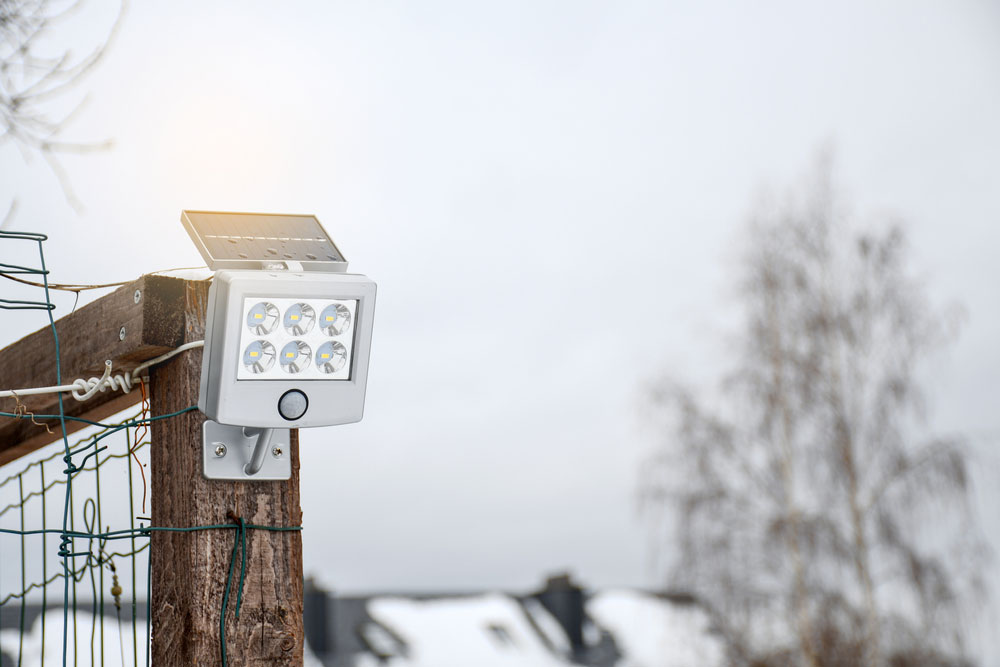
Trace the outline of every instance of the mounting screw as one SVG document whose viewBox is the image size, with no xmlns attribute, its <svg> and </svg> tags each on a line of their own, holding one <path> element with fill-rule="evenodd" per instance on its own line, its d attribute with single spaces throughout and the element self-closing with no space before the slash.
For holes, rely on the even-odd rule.
<svg viewBox="0 0 1000 667">
<path fill-rule="evenodd" d="M 272 448 L 272 454 L 275 458 L 279 458 L 282 456 L 283 452 L 282 448 L 278 446 L 276 446 Z"/>
<path fill-rule="evenodd" d="M 140 302 L 141 298 L 141 291 L 137 289 L 134 293 L 134 303 L 138 304 Z"/>
<path fill-rule="evenodd" d="M 126 330 L 124 326 L 123 325 L 120 329 L 119 334 L 119 339 L 120 341 L 124 341 L 126 334 Z"/>
<path fill-rule="evenodd" d="M 216 457 L 220 458 L 226 456 L 227 449 L 225 445 L 221 443 L 217 443 L 214 450 Z"/>
</svg>

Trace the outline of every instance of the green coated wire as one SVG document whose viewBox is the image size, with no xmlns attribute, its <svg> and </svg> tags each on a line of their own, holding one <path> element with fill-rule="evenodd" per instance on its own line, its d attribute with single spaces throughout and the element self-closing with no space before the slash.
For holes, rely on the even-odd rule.
<svg viewBox="0 0 1000 667">
<path fill-rule="evenodd" d="M 55 452 L 43 458 L 37 459 L 28 464 L 17 473 L 11 475 L 0 482 L 0 488 L 15 480 L 18 474 L 26 472 L 36 465 L 40 465 L 54 460 L 60 456 L 62 452 L 56 451 Z M 92 436 L 102 434 L 109 429 L 122 425 L 120 424 L 102 424 L 98 422 L 90 422 L 92 425 L 104 427 L 104 430 L 89 434 L 75 442 L 73 447 L 74 454 L 76 451 L 76 447 L 89 440 Z M 8 413 L 0 412 L 0 416 L 5 416 L 15 418 L 30 419 L 32 415 L 25 415 L 18 413 Z M 35 418 L 46 418 L 55 416 L 35 414 Z M 141 412 L 135 417 L 130 418 L 124 421 L 131 422 L 137 420 Z M 32 496 L 29 493 L 28 499 Z"/>
<path fill-rule="evenodd" d="M 238 620 L 242 603 L 243 591 L 243 587 L 246 570 L 246 531 L 243 519 L 239 518 L 241 527 L 239 532 L 239 536 L 241 540 L 241 548 L 242 556 L 240 578 L 238 588 L 238 592 L 236 612 L 236 617 Z"/>
<path fill-rule="evenodd" d="M 79 644 L 78 634 L 77 611 L 78 599 L 77 595 L 78 591 L 78 580 L 74 576 L 72 579 L 72 599 L 73 645 L 73 661 L 74 667 L 78 665 L 78 660 L 77 656 Z M 75 534 L 75 523 L 74 496 L 72 483 L 72 479 L 67 472 L 67 488 L 66 492 L 68 497 L 69 517 L 70 530 Z M 70 556 L 74 558 L 82 553 L 76 553 L 74 548 Z M 65 582 L 69 585 L 69 578 Z"/>
<path fill-rule="evenodd" d="M 98 608 L 97 601 L 98 592 L 97 591 L 96 580 L 93 567 L 89 567 L 88 570 L 91 586 L 92 597 L 91 600 L 91 612 L 92 616 L 90 644 L 91 665 L 95 664 L 94 659 L 94 646 L 98 624 L 97 617 Z"/>
<path fill-rule="evenodd" d="M 241 535 L 245 533 L 245 525 L 242 518 L 239 521 L 237 534 L 235 536 L 224 592 L 220 617 L 220 643 L 221 659 L 223 667 L 228 667 L 226 647 L 226 623 L 225 623 L 231 584 L 236 560 L 236 555 L 241 543 Z M 239 603 L 237 603 L 236 618 L 239 616 Z M 240 590 L 242 593 L 242 581 L 241 579 Z"/>
<path fill-rule="evenodd" d="M 104 622 L 105 600 L 104 596 L 105 592 L 104 569 L 99 555 L 98 559 L 99 581 L 100 638 L 100 657 L 102 666 L 105 662 L 104 655 Z M 96 490 L 96 518 L 98 529 L 103 525 L 101 509 L 100 461 L 98 459 L 95 463 L 94 469 Z M 99 553 L 104 552 L 99 546 Z"/>
<path fill-rule="evenodd" d="M 24 496 L 25 502 L 34 497 L 39 497 L 44 498 L 46 492 L 57 486 L 66 484 L 65 480 L 55 479 L 46 486 L 41 487 L 40 491 L 31 491 Z M 102 466 L 110 459 L 118 459 L 127 458 L 129 454 L 125 453 L 123 454 L 110 454 L 99 460 L 95 466 L 86 470 L 93 471 Z M 14 502 L 0 509 L 0 518 L 8 512 L 21 506 L 22 502 Z M 148 445 L 148 442 L 144 442 L 135 449 L 138 451 Z M 18 475 L 12 475 L 9 480 L 16 479 Z M 0 483 L 1 488 L 4 483 Z M 31 467 L 30 465 L 25 471 Z"/>
<path fill-rule="evenodd" d="M 131 560 L 132 594 L 131 610 L 134 665 L 138 665 L 137 639 L 136 616 L 137 609 L 136 590 L 136 568 L 135 545 L 134 535 L 131 539 L 131 549 L 132 553 Z M 129 507 L 129 515 L 130 527 L 134 532 L 135 524 L 133 478 L 130 432 L 126 429 L 126 455 L 128 459 Z M 151 596 L 151 591 L 147 589 L 147 597 Z M 147 663 L 149 651 L 147 647 Z"/>
<path fill-rule="evenodd" d="M 90 646 L 91 660 L 91 665 L 94 665 L 94 643 L 98 624 L 97 619 L 97 604 L 98 594 L 94 572 L 94 568 L 91 564 L 91 560 L 88 555 L 86 562 L 91 585 L 92 598 L 91 599 L 91 610 L 92 616 Z M 90 533 L 93 531 L 94 521 L 96 517 L 96 504 L 92 498 L 87 498 L 84 503 L 83 508 L 83 515 L 84 523 Z M 88 552 L 93 553 L 93 538 L 88 541 Z M 92 509 L 88 518 L 88 507 Z"/>
<path fill-rule="evenodd" d="M 25 606 L 26 601 L 22 599 L 20 607 L 20 621 L 19 638 L 18 661 L 18 666 L 22 665 L 24 628 L 25 622 Z M 26 560 L 25 537 L 23 534 L 20 541 L 21 543 L 21 584 L 22 590 L 26 585 Z M 23 486 L 23 479 L 20 474 L 18 477 L 19 487 L 19 492 L 22 499 L 22 505 L 20 511 L 20 521 L 21 529 L 24 530 Z"/>
<path fill-rule="evenodd" d="M 44 664 L 46 622 L 47 590 L 47 586 L 42 586 L 42 593 L 41 630 L 41 654 L 40 659 L 43 666 Z M 47 556 L 46 535 L 42 533 L 42 563 L 43 571 L 42 576 L 43 582 L 47 577 Z M 41 496 L 42 510 L 42 524 L 43 530 L 47 525 L 46 496 L 43 492 Z M 45 489 L 44 462 L 39 467 L 41 483 L 41 488 Z"/>
<path fill-rule="evenodd" d="M 152 623 L 151 614 L 151 594 L 152 590 L 151 579 L 151 554 L 147 559 L 147 585 L 146 618 L 146 638 L 145 643 L 146 667 L 149 667 L 151 658 L 151 641 L 150 636 Z M 143 526 L 140 523 L 140 528 Z"/>
<path fill-rule="evenodd" d="M 14 265 L 1 265 L 14 270 L 4 272 L 8 273 L 41 275 L 43 279 L 43 285 L 45 292 L 45 302 L 32 301 L 0 299 L 0 309 L 23 310 L 44 310 L 48 311 L 50 322 L 55 334 L 54 321 L 50 313 L 55 307 L 50 300 L 48 284 L 48 272 L 45 266 L 42 243 L 48 239 L 46 235 L 37 233 L 8 231 L 0 230 L 0 238 L 33 241 L 37 243 L 41 262 L 41 269 Z M 58 365 L 58 355 L 57 353 L 57 375 L 59 374 Z M 58 342 L 56 348 L 58 353 Z"/>
<path fill-rule="evenodd" d="M 64 417 L 65 421 L 70 421 L 82 423 L 93 426 L 103 427 L 114 426 L 83 418 L 66 415 Z M 12 418 L 25 419 L 31 419 L 32 415 L 23 415 L 19 413 L 0 412 L 0 416 Z M 60 415 L 44 415 L 36 414 L 32 416 L 36 419 L 59 419 Z"/>
<path fill-rule="evenodd" d="M 140 526 L 134 530 L 128 529 L 112 530 L 94 533 L 82 531 L 65 531 L 66 536 L 77 539 L 95 539 L 118 540 L 129 539 L 134 536 L 139 537 L 148 537 L 155 532 L 188 533 L 222 529 L 237 529 L 239 525 L 231 523 L 209 524 L 187 527 Z M 47 529 L 34 529 L 22 530 L 0 528 L 0 533 L 16 535 L 64 534 L 62 530 L 57 528 Z M 249 530 L 262 530 L 274 532 L 293 532 L 302 530 L 302 526 L 277 526 L 246 523 L 245 528 Z M 85 556 L 90 552 L 80 552 L 76 555 Z"/>
<path fill-rule="evenodd" d="M 126 428 L 150 423 L 154 421 L 171 418 L 178 415 L 197 410 L 197 404 L 173 413 L 145 418 L 146 419 L 131 419 L 125 422 L 118 424 L 111 424 L 65 415 L 55 415 L 43 414 L 27 415 L 16 413 L 0 412 L 0 417 L 5 417 L 21 419 L 58 419 L 62 418 L 68 421 L 73 421 L 104 428 L 120 430 Z"/>
<path fill-rule="evenodd" d="M 0 267 L 3 273 L 12 274 L 39 274 L 38 270 L 33 268 L 3 263 L 0 263 Z"/>
<path fill-rule="evenodd" d="M 35 582 L 26 586 L 23 591 L 16 593 L 9 593 L 0 603 L 0 607 L 14 600 L 21 600 L 26 598 L 27 594 L 36 589 L 44 590 L 44 587 L 65 576 L 64 572 L 57 572 L 40 583 Z M 70 574 L 78 580 L 87 574 L 90 565 L 86 565 L 76 570 L 72 570 Z M 4 530 L 0 532 L 11 533 L 17 533 L 18 531 Z M 125 554 L 115 553 L 111 555 L 127 556 Z M 53 533 L 58 534 L 62 531 L 52 530 Z M 32 534 L 32 531 L 25 531 L 25 534 Z M 143 546 L 138 551 L 142 551 L 147 547 Z"/>
<path fill-rule="evenodd" d="M 36 241 L 38 248 L 40 263 L 40 270 L 27 267 L 18 267 L 21 271 L 42 276 L 45 302 L 11 301 L 0 298 L 0 308 L 21 309 L 41 309 L 46 311 L 53 337 L 55 350 L 56 383 L 61 384 L 60 344 L 52 311 L 55 307 L 51 300 L 48 281 L 48 272 L 45 262 L 43 243 L 48 237 L 43 234 L 24 232 L 11 232 L 0 230 L 0 237 Z M 62 395 L 58 393 L 59 417 L 62 438 L 66 457 L 69 458 L 69 447 L 66 428 L 65 410 Z M 64 586 L 64 608 L 63 659 L 64 666 L 66 659 L 66 642 L 67 618 L 65 611 L 69 598 L 69 581 L 67 577 Z M 63 526 L 65 530 L 69 508 L 70 484 L 68 486 L 64 504 Z M 63 542 L 59 551 L 63 554 L 63 566 L 65 573 L 70 571 L 67 553 Z"/>
<path fill-rule="evenodd" d="M 60 343 L 52 312 L 54 305 L 51 301 L 48 282 L 48 272 L 45 264 L 43 242 L 48 237 L 40 235 L 35 235 L 38 246 L 45 297 L 45 308 L 54 340 L 56 375 L 56 384 L 60 385 L 62 381 L 60 354 Z M 62 393 L 57 395 L 58 401 L 60 426 L 66 459 L 70 459 L 70 455 L 64 403 Z M 69 576 L 64 581 L 63 648 L 63 663 L 64 667 L 66 663 L 68 631 L 68 616 L 65 611 L 69 603 Z M 69 510 L 72 485 L 72 480 L 68 477 L 64 503 L 63 522 L 63 529 L 65 532 Z M 64 572 L 68 575 L 70 571 L 69 556 L 65 549 L 66 545 L 65 538 L 62 539 L 60 550 L 62 554 Z"/>
</svg>

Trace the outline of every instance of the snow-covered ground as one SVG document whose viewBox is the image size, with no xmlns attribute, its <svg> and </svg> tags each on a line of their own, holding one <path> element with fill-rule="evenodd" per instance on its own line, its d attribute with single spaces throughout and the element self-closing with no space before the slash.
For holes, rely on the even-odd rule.
<svg viewBox="0 0 1000 667">
<path fill-rule="evenodd" d="M 720 638 L 710 633 L 711 621 L 707 613 L 697 605 L 676 604 L 650 594 L 629 590 L 612 590 L 596 594 L 587 603 L 587 614 L 599 625 L 613 634 L 619 650 L 625 657 L 617 664 L 621 667 L 710 667 L 724 664 L 724 646 Z"/>
<path fill-rule="evenodd" d="M 103 623 L 103 650 L 101 642 L 102 632 L 99 618 L 95 629 L 94 618 L 90 613 L 79 611 L 69 617 L 67 647 L 68 663 L 79 666 L 130 667 L 146 664 L 146 624 L 144 620 L 137 620 L 134 633 L 131 622 L 123 620 L 119 629 L 117 618 L 106 616 Z M 0 632 L 0 651 L 4 652 L 7 658 L 17 661 L 20 655 L 20 664 L 34 667 L 63 666 L 63 609 L 49 609 L 45 615 L 44 634 L 44 662 L 43 658 L 42 616 L 38 617 L 22 639 L 18 630 L 7 629 Z M 323 667 L 306 644 L 304 667 Z"/>
<path fill-rule="evenodd" d="M 133 627 L 131 621 L 123 620 L 120 627 L 115 617 L 105 616 L 103 624 L 103 648 L 100 619 L 95 629 L 94 617 L 89 613 L 79 610 L 68 617 L 68 631 L 67 652 L 69 663 L 82 666 L 101 665 L 108 667 L 130 667 L 137 664 L 144 665 L 146 658 L 146 622 L 141 619 L 136 621 L 133 639 Z M 38 616 L 21 641 L 18 630 L 6 629 L 0 633 L 0 650 L 16 661 L 20 655 L 20 664 L 36 666 L 63 665 L 63 612 L 61 608 L 47 610 L 45 615 L 44 632 L 44 659 L 43 663 L 43 616 Z"/>
</svg>

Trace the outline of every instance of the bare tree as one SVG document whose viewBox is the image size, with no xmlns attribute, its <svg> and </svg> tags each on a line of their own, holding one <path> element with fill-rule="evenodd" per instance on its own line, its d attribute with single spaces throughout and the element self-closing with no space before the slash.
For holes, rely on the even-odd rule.
<svg viewBox="0 0 1000 667">
<path fill-rule="evenodd" d="M 54 49 L 50 34 L 60 23 L 65 23 L 81 8 L 82 0 L 55 3 L 51 0 L 0 0 L 0 143 L 13 142 L 26 158 L 36 153 L 43 157 L 58 179 L 66 198 L 75 208 L 78 204 L 58 158 L 60 154 L 89 152 L 110 147 L 110 141 L 79 141 L 63 139 L 62 134 L 67 124 L 83 105 L 85 98 L 77 100 L 66 112 L 66 99 L 103 57 L 124 15 L 124 3 L 120 7 L 116 20 L 106 36 L 83 56 L 77 57 L 68 49 Z"/>
<path fill-rule="evenodd" d="M 801 196 L 779 206 L 761 206 L 752 217 L 739 286 L 746 314 L 734 372 L 723 380 L 712 407 L 669 377 L 657 382 L 649 393 L 653 417 L 664 420 L 663 441 L 645 470 L 640 489 L 647 509 L 674 509 L 678 558 L 671 575 L 674 585 L 690 589 L 714 609 L 729 644 L 732 663 L 742 665 L 952 665 L 964 655 L 962 628 L 970 593 L 978 589 L 984 550 L 968 513 L 967 460 L 961 439 L 927 436 L 922 396 L 914 375 L 919 363 L 952 335 L 954 318 L 931 307 L 919 283 L 908 275 L 906 237 L 898 224 L 883 225 L 882 231 L 851 234 L 831 181 L 829 159 L 823 158 Z"/>
</svg>

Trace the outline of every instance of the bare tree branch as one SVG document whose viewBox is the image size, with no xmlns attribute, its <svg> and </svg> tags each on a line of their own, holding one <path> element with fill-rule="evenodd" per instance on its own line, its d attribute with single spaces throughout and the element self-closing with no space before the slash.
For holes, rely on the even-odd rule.
<svg viewBox="0 0 1000 667">
<path fill-rule="evenodd" d="M 26 160 L 35 154 L 41 155 L 57 179 L 68 203 L 79 211 L 81 205 L 59 160 L 60 155 L 70 153 L 88 153 L 108 149 L 113 143 L 108 139 L 85 141 L 63 139 L 62 135 L 69 123 L 86 101 L 85 97 L 65 113 L 56 112 L 56 107 L 81 84 L 105 56 L 124 19 L 127 6 L 123 0 L 113 24 L 105 37 L 84 56 L 75 58 L 69 50 L 53 56 L 43 54 L 44 43 L 51 32 L 69 19 L 81 8 L 83 0 L 68 3 L 58 3 L 51 0 L 0 0 L 0 143 L 8 141 L 15 143 Z"/>
</svg>

